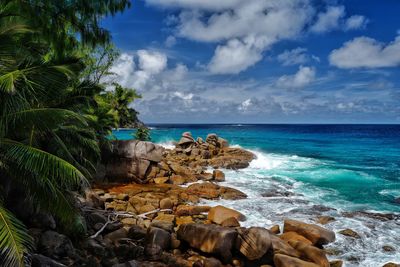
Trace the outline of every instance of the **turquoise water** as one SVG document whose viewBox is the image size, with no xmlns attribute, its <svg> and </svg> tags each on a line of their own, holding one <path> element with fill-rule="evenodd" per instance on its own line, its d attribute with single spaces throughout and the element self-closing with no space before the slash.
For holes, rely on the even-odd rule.
<svg viewBox="0 0 400 267">
<path fill-rule="evenodd" d="M 223 185 L 234 187 L 246 193 L 249 198 L 233 201 L 222 200 L 202 202 L 208 205 L 224 205 L 240 211 L 246 215 L 247 219 L 241 226 L 254 226 L 269 227 L 275 224 L 282 226 L 283 219 L 288 218 L 314 223 L 317 216 L 325 215 L 336 217 L 335 221 L 323 226 L 336 232 L 348 228 L 352 229 L 360 235 L 361 239 L 355 239 L 336 234 L 337 241 L 327 246 L 339 254 L 329 258 L 345 260 L 345 267 L 354 267 L 358 266 L 373 267 L 381 266 L 388 261 L 400 262 L 400 217 L 387 221 L 358 213 L 348 216 L 348 212 L 363 211 L 379 213 L 390 213 L 398 216 L 400 212 L 400 204 L 394 200 L 400 197 L 400 125 L 152 125 L 152 140 L 166 147 L 173 147 L 172 142 L 178 140 L 183 132 L 190 131 L 195 137 L 200 136 L 205 138 L 208 133 L 216 133 L 226 139 L 233 145 L 239 146 L 253 151 L 257 157 L 248 168 L 240 170 L 225 170 L 226 180 Z M 131 139 L 133 130 L 122 130 L 113 132 L 118 139 Z M 395 252 L 385 252 L 382 248 L 385 244 L 395 248 Z"/>
<path fill-rule="evenodd" d="M 264 172 L 265 176 L 287 177 L 303 183 L 302 190 L 319 188 L 325 190 L 319 201 L 326 203 L 332 202 L 336 206 L 342 204 L 345 208 L 384 211 L 400 212 L 400 204 L 395 204 L 395 198 L 400 197 L 400 125 L 255 125 L 152 125 L 152 138 L 154 142 L 165 143 L 178 140 L 183 131 L 190 131 L 195 136 L 205 137 L 209 133 L 214 132 L 230 141 L 229 143 L 260 152 L 259 156 L 264 157 L 265 162 L 258 162 L 260 169 L 265 165 Z M 123 130 L 115 132 L 117 139 L 130 139 L 132 131 Z M 269 166 L 275 163 L 275 167 Z"/>
</svg>

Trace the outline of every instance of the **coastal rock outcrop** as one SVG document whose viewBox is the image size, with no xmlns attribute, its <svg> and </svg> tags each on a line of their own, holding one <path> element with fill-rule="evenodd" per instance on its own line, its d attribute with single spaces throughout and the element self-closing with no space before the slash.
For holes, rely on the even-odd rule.
<svg viewBox="0 0 400 267">
<path fill-rule="evenodd" d="M 184 224 L 179 227 L 177 234 L 178 239 L 186 242 L 192 247 L 200 250 L 207 253 L 211 253 L 217 255 L 226 263 L 230 261 L 232 257 L 231 250 L 238 234 L 234 229 L 222 227 L 217 225 L 211 224 Z"/>
<path fill-rule="evenodd" d="M 283 233 L 290 232 L 295 232 L 311 241 L 313 245 L 321 246 L 335 241 L 335 233 L 331 231 L 317 225 L 304 223 L 299 221 L 293 220 L 285 220 Z"/>
</svg>

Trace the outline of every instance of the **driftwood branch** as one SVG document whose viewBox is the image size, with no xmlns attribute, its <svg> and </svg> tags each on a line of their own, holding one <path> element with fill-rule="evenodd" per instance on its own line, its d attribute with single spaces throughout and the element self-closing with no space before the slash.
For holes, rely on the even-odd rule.
<svg viewBox="0 0 400 267">
<path fill-rule="evenodd" d="M 108 211 L 104 210 L 99 210 L 92 208 L 86 207 L 83 209 L 89 210 L 96 211 L 108 214 L 108 218 L 107 222 L 93 235 L 89 237 L 91 238 L 95 238 L 101 233 L 102 233 L 107 226 L 109 224 L 115 222 L 118 218 L 119 217 L 131 218 L 144 219 L 149 215 L 160 212 L 172 212 L 172 210 L 170 209 L 157 209 L 137 215 L 133 213 L 129 212 Z"/>
</svg>

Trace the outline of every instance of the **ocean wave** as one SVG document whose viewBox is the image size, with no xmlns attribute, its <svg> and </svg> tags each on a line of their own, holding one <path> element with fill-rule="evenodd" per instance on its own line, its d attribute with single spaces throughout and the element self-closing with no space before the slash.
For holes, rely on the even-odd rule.
<svg viewBox="0 0 400 267">
<path fill-rule="evenodd" d="M 159 145 L 165 148 L 166 149 L 173 149 L 175 148 L 175 144 L 173 143 L 176 141 L 170 140 L 166 140 L 168 141 L 163 141 L 156 143 Z"/>
</svg>

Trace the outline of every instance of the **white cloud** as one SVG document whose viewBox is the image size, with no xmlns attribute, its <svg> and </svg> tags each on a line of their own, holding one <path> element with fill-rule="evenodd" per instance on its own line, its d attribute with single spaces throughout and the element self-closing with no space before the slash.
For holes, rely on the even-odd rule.
<svg viewBox="0 0 400 267">
<path fill-rule="evenodd" d="M 165 69 L 167 65 L 167 56 L 164 54 L 159 52 L 144 50 L 140 50 L 137 52 L 139 60 L 139 65 L 140 69 L 150 74 L 155 74 L 159 73 Z"/>
<path fill-rule="evenodd" d="M 252 104 L 251 99 L 248 99 L 244 101 L 239 105 L 238 110 L 242 112 L 246 112 L 250 107 Z"/>
<path fill-rule="evenodd" d="M 338 28 L 354 29 L 361 26 L 364 16 L 353 16 L 346 22 L 344 6 L 328 6 L 321 14 L 320 9 L 312 0 L 281 0 L 277 1 L 269 0 L 218 0 L 146 0 L 147 3 L 157 7 L 174 9 L 178 10 L 177 15 L 168 16 L 166 23 L 173 28 L 174 35 L 191 40 L 203 42 L 217 43 L 213 56 L 207 67 L 212 73 L 223 74 L 235 74 L 245 70 L 261 60 L 265 51 L 278 42 L 289 39 L 296 39 L 308 31 L 323 32 Z M 167 46 L 175 43 L 172 37 L 166 42 Z"/>
<path fill-rule="evenodd" d="M 321 60 L 316 56 L 307 54 L 307 50 L 308 49 L 299 47 L 291 50 L 286 50 L 282 53 L 277 56 L 277 59 L 283 66 L 298 65 L 304 64 L 310 61 L 311 59 L 316 61 L 318 62 Z"/>
<path fill-rule="evenodd" d="M 337 67 L 345 69 L 358 68 L 370 68 L 391 67 L 400 66 L 400 36 L 397 36 L 394 41 L 387 44 L 382 43 L 374 39 L 366 37 L 359 37 L 347 42 L 340 48 L 332 51 L 329 57 L 330 64 Z"/>
<path fill-rule="evenodd" d="M 355 30 L 365 28 L 366 24 L 368 23 L 368 19 L 366 17 L 359 15 L 354 15 L 346 19 L 345 16 L 346 16 L 345 7 L 343 6 L 328 6 L 325 12 L 319 13 L 316 22 L 311 26 L 310 31 L 317 33 L 323 33 L 328 31 L 340 29 L 346 31 L 351 30 Z"/>
<path fill-rule="evenodd" d="M 315 68 L 312 67 L 300 66 L 298 71 L 296 74 L 292 75 L 286 75 L 282 76 L 278 79 L 277 84 L 278 87 L 289 88 L 302 88 L 310 84 L 315 80 L 316 74 Z"/>
<path fill-rule="evenodd" d="M 116 61 L 114 65 L 112 66 L 110 70 L 111 72 L 117 74 L 115 75 L 119 77 L 119 82 L 124 85 L 127 84 L 130 77 L 133 73 L 135 68 L 134 56 L 130 54 L 124 53 L 120 55 L 120 56 Z M 114 78 L 115 77 L 111 77 L 111 81 L 105 81 L 107 82 L 111 82 Z"/>
<path fill-rule="evenodd" d="M 333 29 L 337 29 L 339 26 L 339 22 L 345 15 L 345 10 L 344 6 L 328 6 L 325 13 L 319 13 L 316 23 L 312 26 L 310 30 L 313 32 L 320 33 L 328 31 Z"/>
<path fill-rule="evenodd" d="M 169 35 L 165 41 L 165 46 L 169 47 L 169 48 L 174 46 L 176 43 L 177 42 L 175 37 L 171 35 L 170 36 Z"/>
<path fill-rule="evenodd" d="M 354 15 L 352 16 L 346 20 L 344 28 L 345 30 L 349 30 L 360 29 L 365 28 L 368 21 L 364 16 L 356 15 Z"/>
<path fill-rule="evenodd" d="M 216 74 L 232 74 L 238 73 L 244 70 L 253 65 L 257 62 L 262 59 L 262 50 L 253 45 L 253 43 L 243 43 L 242 41 L 235 39 L 229 41 L 226 45 L 216 47 L 215 53 L 211 61 L 208 66 L 209 72 Z"/>
</svg>

